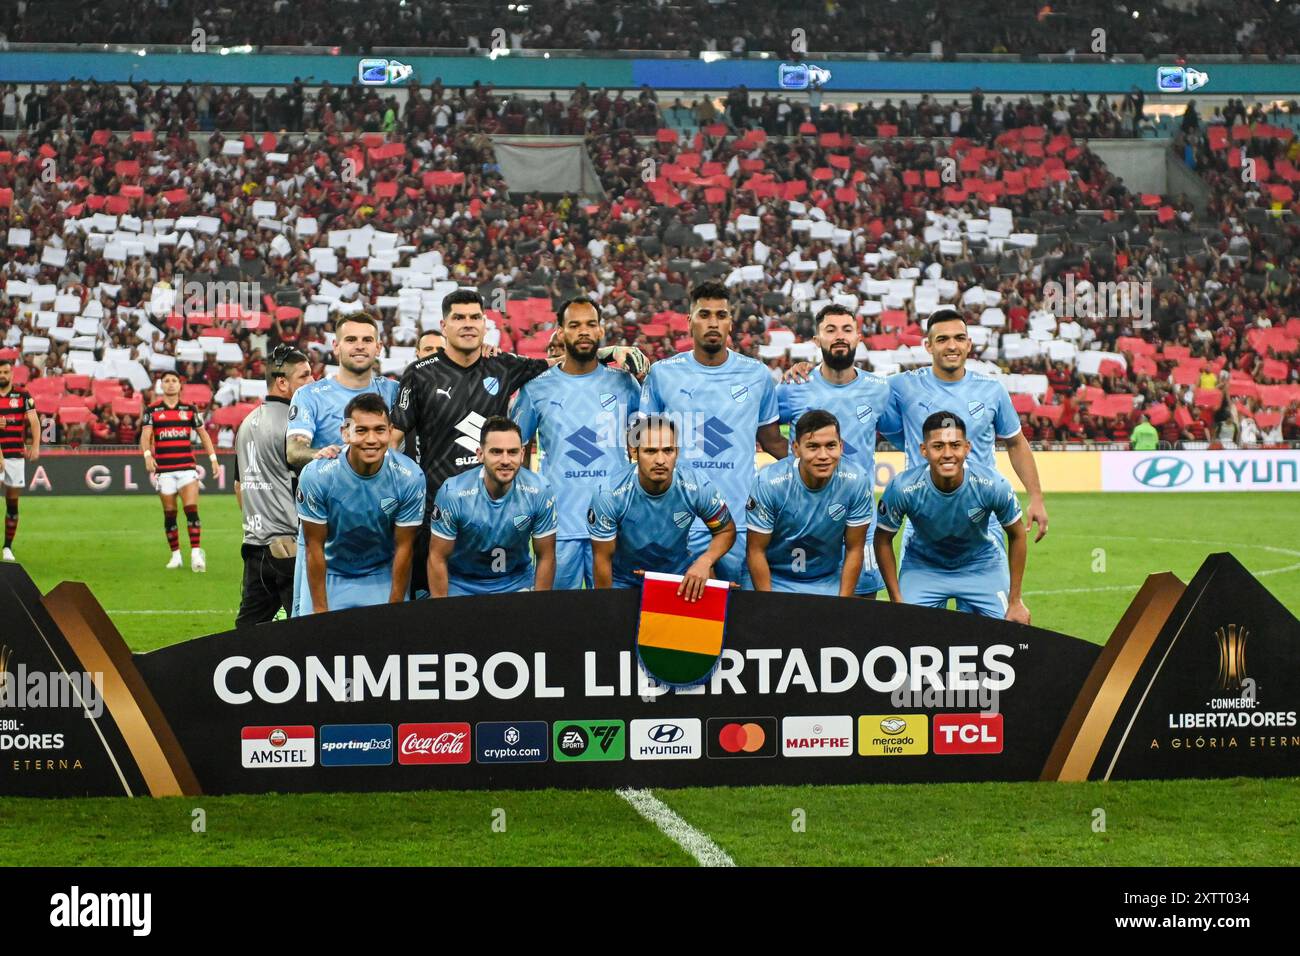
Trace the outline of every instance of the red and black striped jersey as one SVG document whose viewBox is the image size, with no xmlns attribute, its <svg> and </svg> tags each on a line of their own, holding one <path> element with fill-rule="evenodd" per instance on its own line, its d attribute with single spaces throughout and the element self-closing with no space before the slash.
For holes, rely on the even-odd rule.
<svg viewBox="0 0 1300 956">
<path fill-rule="evenodd" d="M 13 388 L 6 394 L 0 394 L 0 451 L 5 459 L 23 457 L 27 424 L 27 413 L 35 408 L 35 403 L 30 394 L 20 388 Z"/>
<path fill-rule="evenodd" d="M 162 473 L 196 468 L 193 439 L 198 430 L 204 426 L 202 416 L 197 406 L 182 402 L 170 407 L 161 401 L 148 406 L 141 417 L 141 426 L 153 426 L 153 450 L 158 472 Z"/>
</svg>

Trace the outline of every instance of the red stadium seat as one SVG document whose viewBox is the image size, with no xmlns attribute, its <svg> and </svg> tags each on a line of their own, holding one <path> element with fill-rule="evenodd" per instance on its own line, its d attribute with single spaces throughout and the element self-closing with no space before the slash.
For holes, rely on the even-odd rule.
<svg viewBox="0 0 1300 956">
<path fill-rule="evenodd" d="M 182 386 L 180 398 L 184 402 L 196 405 L 201 408 L 209 406 L 212 400 L 212 389 L 206 384 L 187 384 Z"/>
<path fill-rule="evenodd" d="M 91 387 L 91 377 L 88 375 L 77 375 L 73 374 L 64 376 L 64 382 L 65 388 L 69 391 L 88 391 Z"/>
<path fill-rule="evenodd" d="M 63 424 L 86 423 L 95 420 L 94 412 L 83 405 L 59 406 L 57 413 L 58 420 Z"/>
</svg>

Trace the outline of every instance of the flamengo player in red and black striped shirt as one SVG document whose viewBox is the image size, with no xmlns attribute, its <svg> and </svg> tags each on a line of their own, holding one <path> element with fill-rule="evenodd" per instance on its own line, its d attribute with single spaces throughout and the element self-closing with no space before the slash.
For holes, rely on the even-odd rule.
<svg viewBox="0 0 1300 956">
<path fill-rule="evenodd" d="M 3 483 L 5 491 L 6 509 L 3 557 L 5 561 L 16 561 L 11 548 L 18 524 L 19 498 L 25 486 L 25 462 L 39 460 L 40 442 L 40 424 L 32 397 L 24 390 L 13 386 L 13 365 L 11 360 L 0 357 L 0 452 L 3 456 Z M 26 442 L 26 430 L 30 427 L 30 442 Z"/>
<path fill-rule="evenodd" d="M 149 474 L 157 476 L 157 486 L 163 506 L 165 531 L 172 554 L 167 568 L 180 568 L 182 564 L 179 548 L 176 500 L 179 494 L 186 515 L 191 551 L 191 569 L 196 572 L 206 571 L 205 556 L 200 546 L 201 527 L 198 510 L 199 485 L 192 438 L 197 433 L 209 457 L 212 473 L 217 474 L 219 464 L 211 438 L 205 428 L 201 413 L 196 406 L 180 401 L 181 379 L 176 372 L 165 372 L 159 381 L 163 399 L 145 408 L 141 421 L 141 448 Z"/>
</svg>

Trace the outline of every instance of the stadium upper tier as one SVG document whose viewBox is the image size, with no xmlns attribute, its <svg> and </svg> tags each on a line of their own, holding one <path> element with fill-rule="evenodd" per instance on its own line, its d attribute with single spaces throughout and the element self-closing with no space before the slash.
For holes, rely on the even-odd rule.
<svg viewBox="0 0 1300 956">
<path fill-rule="evenodd" d="M 376 47 L 489 49 L 495 42 L 526 49 L 581 50 L 772 52 L 780 56 L 801 52 L 876 52 L 887 55 L 930 54 L 938 43 L 943 55 L 1096 53 L 1097 30 L 1104 31 L 1104 52 L 1155 57 L 1182 53 L 1281 56 L 1298 52 L 1295 39 L 1300 29 L 1300 4 L 1257 0 L 1217 0 L 1195 4 L 1174 0 L 1133 6 L 1096 0 L 903 0 L 697 0 L 693 2 L 574 0 L 482 0 L 472 3 L 422 0 L 226 0 L 218 5 L 202 0 L 18 0 L 0 9 L 0 30 L 9 42 L 191 44 L 199 29 L 206 43 L 219 45 L 340 47 L 344 52 L 363 52 Z"/>
<path fill-rule="evenodd" d="M 731 345 L 779 370 L 814 353 L 811 317 L 828 301 L 846 302 L 862 320 L 861 363 L 883 373 L 929 363 L 921 342 L 923 320 L 939 304 L 957 304 L 968 317 L 979 367 L 1004 374 L 1027 428 L 1038 440 L 1120 440 L 1145 412 L 1173 443 L 1229 434 L 1240 440 L 1300 438 L 1300 282 L 1295 282 L 1300 149 L 1288 124 L 1233 111 L 1225 123 L 1187 126 L 1193 159 L 1205 173 L 1210 215 L 1200 219 L 1187 198 L 1132 193 L 1073 132 L 1090 114 L 1082 103 L 1024 103 L 1005 114 L 957 110 L 953 138 L 901 137 L 898 112 L 878 115 L 868 143 L 832 111 L 779 128 L 738 99 L 692 132 L 664 128 L 647 137 L 612 122 L 590 128 L 584 145 L 601 180 L 600 197 L 515 194 L 501 174 L 491 136 L 471 126 L 394 119 L 392 132 L 361 132 L 350 118 L 316 136 L 242 133 L 183 136 L 183 127 L 119 134 L 38 121 L 33 131 L 5 132 L 0 147 L 0 212 L 7 219 L 6 252 L 0 265 L 0 334 L 61 439 L 115 441 L 133 433 L 140 392 L 162 368 L 178 367 L 196 400 L 215 403 L 217 428 L 229 429 L 258 397 L 266 353 L 281 340 L 306 348 L 321 375 L 338 315 L 365 306 L 384 318 L 384 372 L 397 374 L 413 356 L 417 333 L 440 320 L 439 300 L 450 287 L 475 286 L 486 296 L 500 346 L 535 356 L 546 351 L 556 302 L 582 292 L 600 301 L 608 343 L 636 344 L 655 360 L 687 346 L 685 300 L 688 285 L 708 276 L 729 284 L 738 316 Z M 173 115 L 154 90 L 143 89 L 138 114 Z M 492 116 L 501 107 L 486 90 L 456 92 Z M 1239 175 L 1248 153 L 1255 179 Z"/>
</svg>

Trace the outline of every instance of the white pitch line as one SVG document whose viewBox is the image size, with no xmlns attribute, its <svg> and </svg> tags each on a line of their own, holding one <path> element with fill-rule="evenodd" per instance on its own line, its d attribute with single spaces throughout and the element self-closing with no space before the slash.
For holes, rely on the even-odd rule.
<svg viewBox="0 0 1300 956">
<path fill-rule="evenodd" d="M 655 824 L 657 828 L 681 847 L 701 866 L 716 867 L 736 867 L 734 860 L 705 834 L 692 826 L 654 795 L 652 790 L 626 788 L 615 791 L 645 819 Z"/>
<path fill-rule="evenodd" d="M 105 612 L 110 615 L 190 615 L 233 614 L 237 613 L 236 609 L 193 609 L 173 610 L 151 609 L 109 609 Z"/>
</svg>

